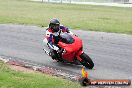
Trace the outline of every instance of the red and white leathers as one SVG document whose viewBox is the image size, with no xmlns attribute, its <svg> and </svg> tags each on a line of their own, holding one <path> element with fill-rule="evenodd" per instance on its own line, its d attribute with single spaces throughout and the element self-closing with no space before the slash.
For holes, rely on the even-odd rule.
<svg viewBox="0 0 132 88">
<path fill-rule="evenodd" d="M 61 25 L 59 29 L 61 29 L 57 32 L 53 32 L 51 28 L 47 28 L 46 31 L 46 36 L 43 41 L 46 45 L 47 46 L 48 44 L 48 48 L 52 49 L 57 51 L 58 50 L 60 49 L 55 45 L 58 43 L 59 39 L 58 40 L 58 35 L 60 35 L 60 33 L 64 32 L 69 33 L 73 35 L 73 33 L 66 27 L 62 26 Z"/>
</svg>

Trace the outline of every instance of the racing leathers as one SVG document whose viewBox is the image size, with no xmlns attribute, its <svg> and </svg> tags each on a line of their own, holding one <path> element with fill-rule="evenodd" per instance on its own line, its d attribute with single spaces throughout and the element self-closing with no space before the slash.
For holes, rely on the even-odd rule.
<svg viewBox="0 0 132 88">
<path fill-rule="evenodd" d="M 57 46 L 59 39 L 59 37 L 57 36 L 61 35 L 59 34 L 63 32 L 64 34 L 64 32 L 69 33 L 73 35 L 73 34 L 67 27 L 61 26 L 60 27 L 58 32 L 53 32 L 51 28 L 47 28 L 46 31 L 46 36 L 44 40 L 42 41 L 45 43 L 46 43 L 50 51 L 48 51 L 52 53 L 49 53 L 54 55 L 51 55 L 52 59 L 55 59 L 57 57 L 55 55 L 57 52 L 58 51 L 61 49 Z"/>
</svg>

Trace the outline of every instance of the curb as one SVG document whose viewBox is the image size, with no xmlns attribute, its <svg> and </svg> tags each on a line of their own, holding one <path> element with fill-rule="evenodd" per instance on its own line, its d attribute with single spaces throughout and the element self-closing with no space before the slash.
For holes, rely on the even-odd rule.
<svg viewBox="0 0 132 88">
<path fill-rule="evenodd" d="M 33 69 L 31 70 L 42 72 L 40 73 L 48 74 L 53 76 L 62 77 L 63 79 L 67 79 L 73 81 L 80 81 L 78 80 L 82 77 L 78 74 L 76 73 L 73 73 L 75 74 L 64 71 L 56 69 L 51 67 L 45 66 L 41 66 L 35 65 L 29 62 L 19 61 L 11 58 L 7 58 L 2 56 L 2 58 L 0 55 L 0 61 L 1 61 L 10 65 L 13 65 L 23 67 L 29 69 Z"/>
</svg>

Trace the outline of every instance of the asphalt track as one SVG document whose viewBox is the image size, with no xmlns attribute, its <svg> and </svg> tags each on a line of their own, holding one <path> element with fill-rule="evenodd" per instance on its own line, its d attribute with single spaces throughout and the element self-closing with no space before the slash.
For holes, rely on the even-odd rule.
<svg viewBox="0 0 132 88">
<path fill-rule="evenodd" d="M 89 77 L 91 78 L 100 79 L 131 79 L 132 81 L 132 35 L 120 34 L 111 33 L 97 32 L 93 32 L 77 30 L 72 30 L 72 32 L 73 32 L 79 36 L 83 40 L 84 46 L 84 50 L 93 60 L 95 64 L 95 68 L 91 70 L 87 69 L 89 73 Z M 55 62 L 48 56 L 44 53 L 43 48 L 42 40 L 45 33 L 45 28 L 42 28 L 34 26 L 15 25 L 9 24 L 0 24 L 0 56 L 4 56 L 13 57 L 17 59 L 21 58 L 25 60 L 32 61 L 38 64 L 41 64 L 61 69 L 78 73 L 81 73 L 81 66 L 71 65 L 64 64 Z"/>
</svg>

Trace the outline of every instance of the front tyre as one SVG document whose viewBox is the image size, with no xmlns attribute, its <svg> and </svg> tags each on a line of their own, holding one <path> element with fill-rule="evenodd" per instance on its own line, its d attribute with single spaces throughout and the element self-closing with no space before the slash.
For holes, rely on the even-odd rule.
<svg viewBox="0 0 132 88">
<path fill-rule="evenodd" d="M 82 58 L 82 62 L 81 60 L 82 65 L 89 69 L 92 69 L 94 66 L 94 64 L 92 60 L 87 54 L 83 53 L 80 55 L 80 58 Z"/>
</svg>

